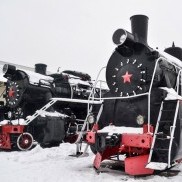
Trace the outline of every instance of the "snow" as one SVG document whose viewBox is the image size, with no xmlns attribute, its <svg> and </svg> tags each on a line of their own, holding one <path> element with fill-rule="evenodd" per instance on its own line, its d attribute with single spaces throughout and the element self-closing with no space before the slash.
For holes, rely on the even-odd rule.
<svg viewBox="0 0 182 182">
<path fill-rule="evenodd" d="M 25 120 L 24 119 L 21 119 L 17 120 L 11 120 L 11 124 L 15 125 L 19 125 L 17 124 L 22 125 L 26 125 Z M 4 120 L 0 122 L 0 125 L 5 125 L 9 123 L 9 120 Z"/>
<path fill-rule="evenodd" d="M 8 80 L 2 76 L 4 75 L 3 74 L 0 74 L 0 82 L 6 82 Z"/>
<path fill-rule="evenodd" d="M 30 151 L 24 152 L 6 152 L 0 151 L 0 178 L 2 182 L 11 182 L 9 181 L 18 182 L 73 182 L 82 182 L 80 181 L 89 182 L 120 182 L 124 181 L 135 182 L 160 182 L 180 182 L 182 178 L 182 171 L 176 176 L 168 178 L 163 176 L 154 175 L 145 177 L 136 177 L 130 176 L 125 174 L 122 169 L 114 170 L 110 167 L 116 165 L 116 163 L 108 161 L 103 162 L 102 165 L 103 173 L 97 174 L 93 168 L 94 155 L 89 150 L 89 156 L 77 158 L 68 155 L 75 153 L 75 144 L 63 143 L 59 147 L 43 149 L 39 146 L 36 147 Z M 178 166 L 178 169 L 182 170 L 182 166 Z"/>
<path fill-rule="evenodd" d="M 50 116 L 55 117 L 59 117 L 64 118 L 69 117 L 69 116 L 65 114 L 61 114 L 61 113 L 54 111 L 56 112 L 52 112 L 42 111 L 41 112 L 40 116 L 43 117 Z"/>
<path fill-rule="evenodd" d="M 119 127 L 112 125 L 108 125 L 110 126 L 107 126 L 100 130 L 98 130 L 98 133 L 110 133 L 107 135 L 111 135 L 115 133 L 116 133 L 120 134 L 128 132 L 126 133 L 132 133 L 143 134 L 143 128 L 129 127 Z"/>
<path fill-rule="evenodd" d="M 73 85 L 81 84 L 82 85 L 89 86 L 90 87 L 91 86 L 89 82 L 80 80 L 79 78 L 70 78 L 69 81 L 70 84 Z"/>
<path fill-rule="evenodd" d="M 55 117 L 59 117 L 63 118 L 70 117 L 68 115 L 59 113 L 57 112 L 53 112 L 41 111 L 41 112 L 40 116 L 43 117 L 50 116 Z M 17 120 L 19 119 L 15 120 L 11 120 L 11 123 L 13 125 L 19 125 L 17 124 L 22 125 L 27 125 L 26 120 L 25 120 L 21 118 L 22 119 Z M 8 120 L 4 120 L 0 122 L 0 125 L 5 125 L 9 123 L 10 121 Z M 32 116 L 27 116 L 27 120 L 28 119 Z"/>
<path fill-rule="evenodd" d="M 39 84 L 41 80 L 42 85 L 43 84 L 47 84 L 50 85 L 50 82 L 53 82 L 54 79 L 52 77 L 44 75 L 30 71 L 27 71 L 26 69 L 25 73 L 29 76 L 29 80 L 31 84 Z"/>
<path fill-rule="evenodd" d="M 173 88 L 161 87 L 159 88 L 165 90 L 166 90 L 168 94 L 167 95 L 165 99 L 166 100 L 182 100 L 182 97 L 179 95 L 178 94 Z"/>
</svg>

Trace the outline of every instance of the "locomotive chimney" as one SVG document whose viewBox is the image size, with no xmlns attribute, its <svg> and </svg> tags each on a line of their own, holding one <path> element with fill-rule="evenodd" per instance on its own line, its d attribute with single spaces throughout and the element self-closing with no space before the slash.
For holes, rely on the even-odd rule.
<svg viewBox="0 0 182 182">
<path fill-rule="evenodd" d="M 35 72 L 41 74 L 46 75 L 46 71 L 47 65 L 46 64 L 38 63 L 40 64 L 35 64 Z"/>
<path fill-rule="evenodd" d="M 135 15 L 131 17 L 130 16 L 131 24 L 132 33 L 134 36 L 134 40 L 137 42 L 147 45 L 147 41 L 148 27 L 148 17 L 144 15 Z"/>
</svg>

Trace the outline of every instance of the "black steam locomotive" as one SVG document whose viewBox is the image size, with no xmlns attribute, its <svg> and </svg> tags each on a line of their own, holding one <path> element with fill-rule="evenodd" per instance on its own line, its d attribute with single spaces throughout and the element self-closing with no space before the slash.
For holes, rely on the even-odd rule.
<svg viewBox="0 0 182 182">
<path fill-rule="evenodd" d="M 113 159 L 113 157 L 120 162 L 120 156 L 124 155 L 124 160 L 125 172 L 131 175 L 141 175 L 152 174 L 156 170 L 165 170 L 180 162 L 182 158 L 181 137 L 181 113 L 182 107 L 181 103 L 182 95 L 181 89 L 182 55 L 182 49 L 174 45 L 161 52 L 150 47 L 147 42 L 148 17 L 141 15 L 136 15 L 131 17 L 132 33 L 122 29 L 116 30 L 113 35 L 113 41 L 117 46 L 109 60 L 106 69 L 106 79 L 110 90 L 103 98 L 103 108 L 102 113 L 98 121 L 97 126 L 87 133 L 87 140 L 96 156 L 94 162 L 94 168 L 99 169 L 102 161 L 106 159 Z M 96 129 L 98 126 L 99 130 Z"/>
<path fill-rule="evenodd" d="M 58 73 L 46 75 L 46 65 L 42 64 L 36 64 L 35 72 L 30 71 L 18 70 L 15 66 L 6 64 L 3 68 L 4 77 L 7 78 L 5 99 L 6 97 L 6 104 L 3 108 L 4 110 L 4 119 L 1 123 L 0 130 L 0 149 L 14 149 L 27 150 L 31 148 L 34 141 L 39 142 L 43 147 L 58 146 L 62 141 L 71 142 L 75 142 L 82 127 L 85 119 L 88 113 L 87 101 L 93 88 L 93 83 L 90 76 L 88 74 L 75 71 L 68 70 Z M 94 96 L 99 97 L 100 93 L 100 89 L 94 89 L 95 91 Z M 75 100 L 85 100 L 85 102 L 76 103 L 70 101 Z M 96 112 L 98 106 L 93 106 L 93 112 Z M 62 97 L 62 101 L 58 99 Z"/>
</svg>

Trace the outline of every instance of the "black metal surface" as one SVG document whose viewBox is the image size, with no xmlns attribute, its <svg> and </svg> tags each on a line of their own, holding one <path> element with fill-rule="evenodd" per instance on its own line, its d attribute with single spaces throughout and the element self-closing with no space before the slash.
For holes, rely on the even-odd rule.
<svg viewBox="0 0 182 182">
<path fill-rule="evenodd" d="M 177 58 L 182 61 L 182 48 L 173 46 L 168 48 L 167 48 L 163 51 Z"/>
<path fill-rule="evenodd" d="M 38 63 L 40 64 L 35 64 L 35 72 L 41 74 L 46 75 L 46 71 L 47 65 L 45 64 Z"/>
<path fill-rule="evenodd" d="M 130 18 L 131 22 L 131 27 L 132 33 L 134 36 L 135 41 L 147 45 L 147 41 L 148 27 L 148 17 L 144 15 L 135 15 Z"/>
<path fill-rule="evenodd" d="M 126 96 L 130 95 L 130 96 L 135 94 L 144 93 L 148 90 L 151 79 L 151 75 L 152 75 L 155 62 L 151 61 L 149 56 L 147 54 L 150 50 L 146 47 L 140 44 L 135 44 L 135 46 L 128 48 L 130 52 L 124 49 L 127 49 L 123 46 L 116 48 L 116 51 L 113 53 L 108 62 L 106 70 L 106 77 L 107 83 L 113 95 L 118 96 Z M 127 74 L 131 75 L 130 80 L 126 82 L 125 83 L 124 76 Z"/>
</svg>

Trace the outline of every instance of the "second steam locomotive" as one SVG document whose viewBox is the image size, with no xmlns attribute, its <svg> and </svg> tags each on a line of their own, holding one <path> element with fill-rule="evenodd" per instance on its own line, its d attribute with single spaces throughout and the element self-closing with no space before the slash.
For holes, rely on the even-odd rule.
<svg viewBox="0 0 182 182">
<path fill-rule="evenodd" d="M 42 64 L 36 64 L 35 72 L 16 69 L 15 66 L 6 64 L 3 68 L 4 76 L 8 80 L 6 84 L 6 104 L 4 107 L 4 119 L 1 123 L 0 130 L 0 149 L 13 149 L 26 150 L 30 149 L 35 141 L 39 143 L 44 147 L 57 146 L 63 141 L 74 143 L 77 139 L 79 131 L 81 131 L 83 124 L 88 113 L 87 101 L 93 88 L 93 83 L 90 76 L 88 74 L 75 71 L 68 70 L 58 73 L 46 75 L 46 65 Z M 98 97 L 101 92 L 99 89 L 94 89 L 95 91 L 94 95 Z M 71 102 L 75 100 L 80 100 L 83 101 L 79 103 Z M 93 106 L 93 112 L 97 111 L 97 106 Z"/>
</svg>

